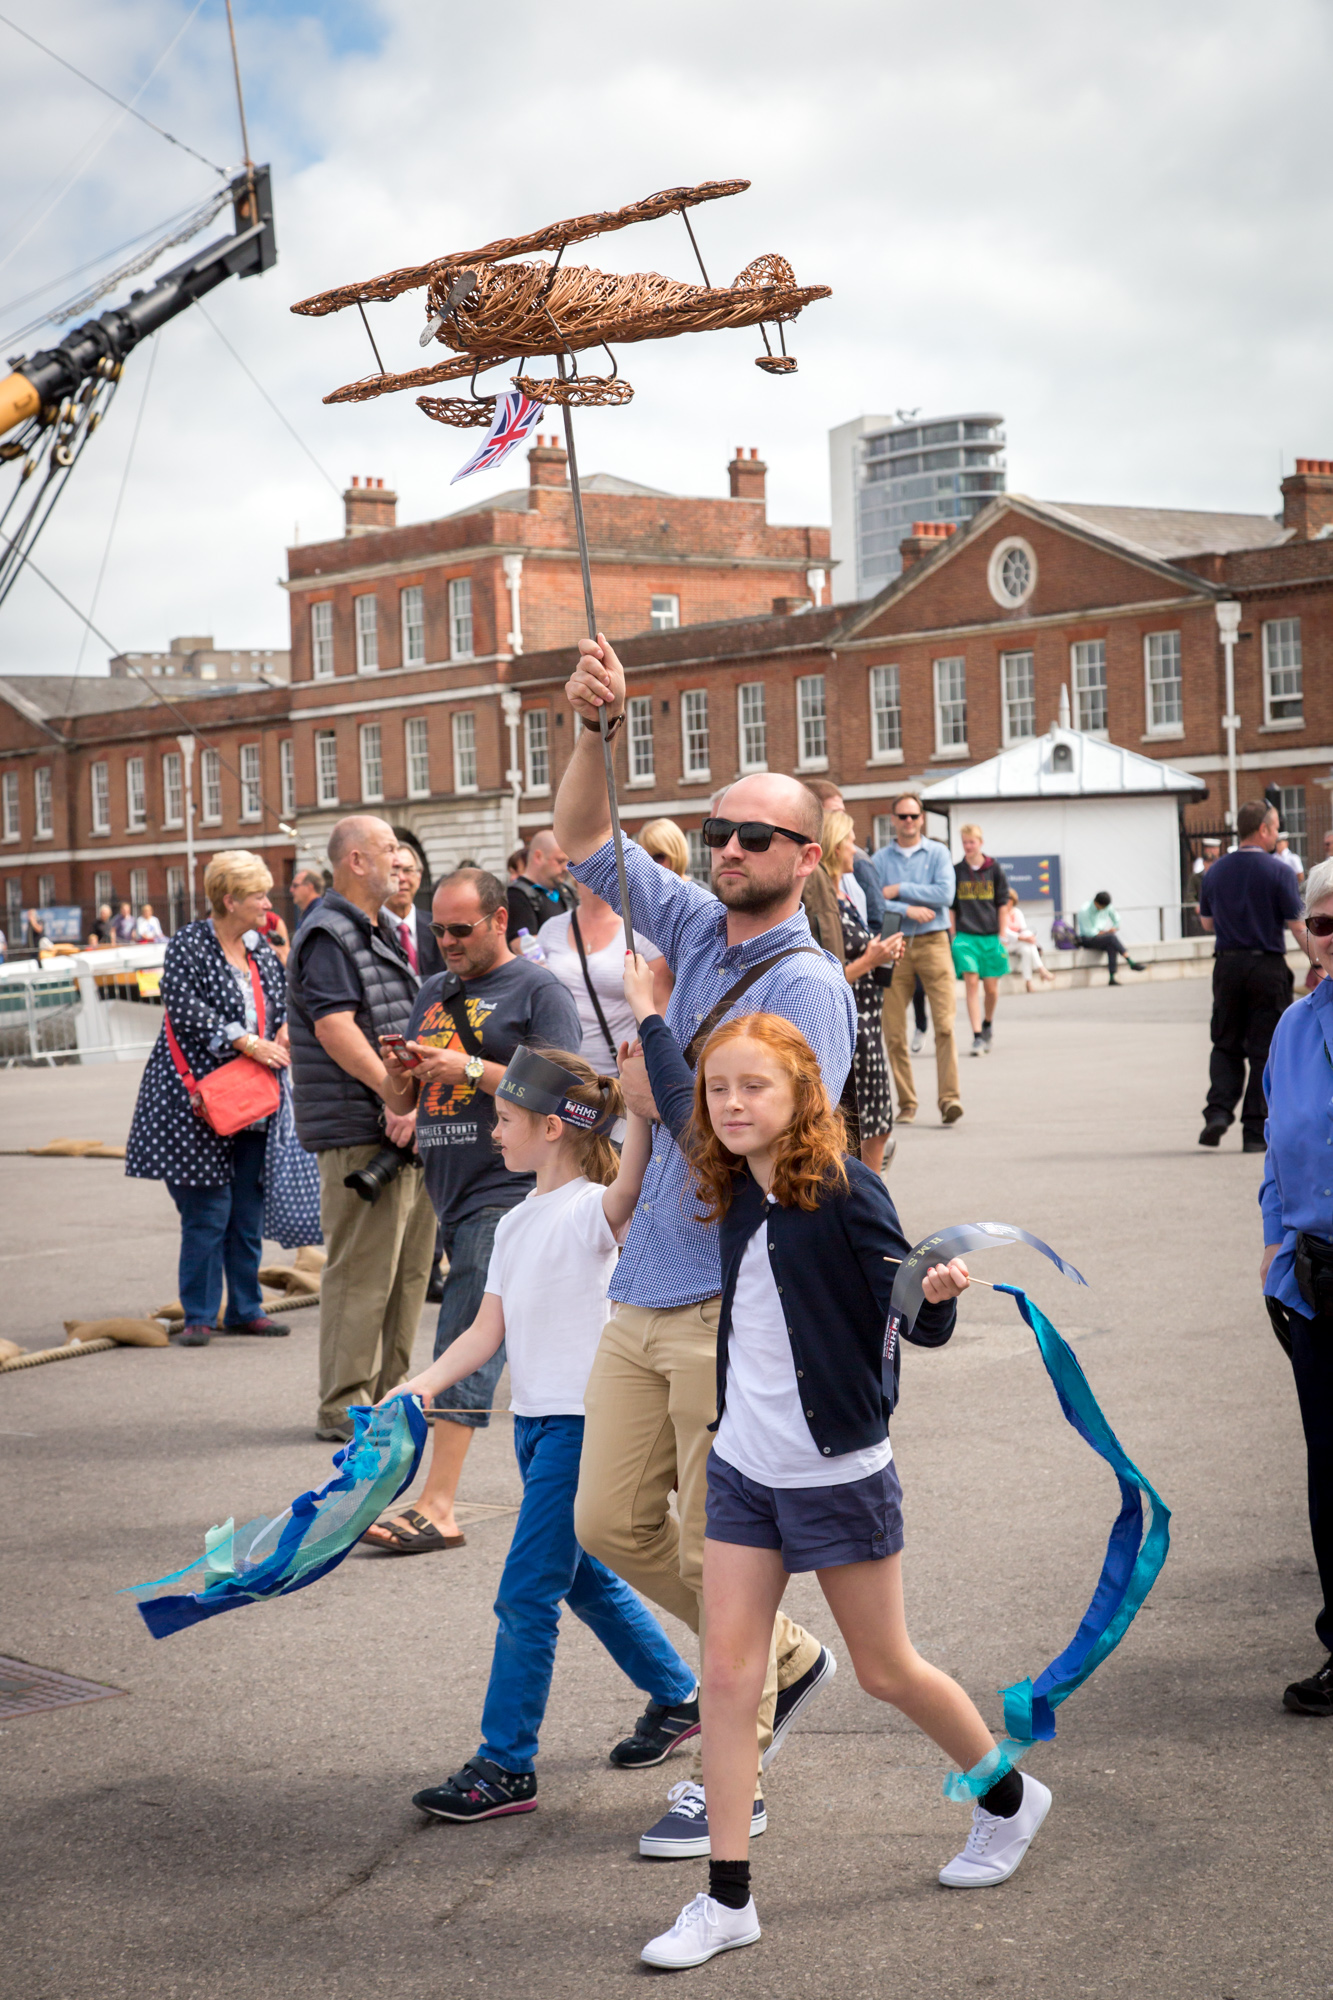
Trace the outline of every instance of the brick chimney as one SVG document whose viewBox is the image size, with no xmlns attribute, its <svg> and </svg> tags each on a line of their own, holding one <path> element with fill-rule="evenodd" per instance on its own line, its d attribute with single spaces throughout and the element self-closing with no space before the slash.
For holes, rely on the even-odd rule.
<svg viewBox="0 0 1333 2000">
<path fill-rule="evenodd" d="M 547 438 L 539 437 L 528 455 L 530 488 L 567 488 L 567 454 L 556 435 Z"/>
<path fill-rule="evenodd" d="M 1295 473 L 1282 480 L 1283 525 L 1294 531 L 1295 539 L 1302 542 L 1313 539 L 1333 523 L 1333 460 L 1296 458 Z"/>
<path fill-rule="evenodd" d="M 935 553 L 941 544 L 955 533 L 955 524 L 942 522 L 913 522 L 910 535 L 900 542 L 900 553 L 904 572 L 924 558 Z"/>
<path fill-rule="evenodd" d="M 396 524 L 396 493 L 385 488 L 383 479 L 365 478 L 353 475 L 348 489 L 344 491 L 345 519 L 345 537 L 353 537 L 395 528 Z"/>
<path fill-rule="evenodd" d="M 757 448 L 751 447 L 747 458 L 744 447 L 737 447 L 735 457 L 728 466 L 730 498 L 764 503 L 766 499 L 766 464 L 758 459 Z"/>
</svg>

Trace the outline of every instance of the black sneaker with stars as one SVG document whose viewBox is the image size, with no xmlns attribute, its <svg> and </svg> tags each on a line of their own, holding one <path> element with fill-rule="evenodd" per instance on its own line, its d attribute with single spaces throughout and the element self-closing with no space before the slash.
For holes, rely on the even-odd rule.
<svg viewBox="0 0 1333 2000">
<path fill-rule="evenodd" d="M 536 1809 L 537 1780 L 534 1773 L 509 1773 L 489 1759 L 476 1757 L 438 1787 L 429 1788 L 414 1795 L 411 1803 L 428 1815 L 456 1822 L 482 1820 Z"/>
</svg>

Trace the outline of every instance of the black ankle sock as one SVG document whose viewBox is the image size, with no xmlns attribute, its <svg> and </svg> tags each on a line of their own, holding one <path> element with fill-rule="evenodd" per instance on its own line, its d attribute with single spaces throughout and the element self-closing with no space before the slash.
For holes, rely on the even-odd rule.
<svg viewBox="0 0 1333 2000">
<path fill-rule="evenodd" d="M 1010 1768 L 978 1801 L 986 1811 L 1000 1817 L 1007 1818 L 1014 1816 L 1020 1808 L 1023 1798 L 1023 1783 L 1019 1770 Z"/>
<path fill-rule="evenodd" d="M 750 1898 L 750 1864 L 748 1860 L 742 1861 L 709 1859 L 709 1895 L 722 1906 L 737 1910 L 744 1909 Z"/>
</svg>

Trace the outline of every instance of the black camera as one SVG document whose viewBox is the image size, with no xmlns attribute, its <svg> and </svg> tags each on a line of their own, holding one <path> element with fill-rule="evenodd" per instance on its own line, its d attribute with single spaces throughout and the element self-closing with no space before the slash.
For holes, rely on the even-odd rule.
<svg viewBox="0 0 1333 2000">
<path fill-rule="evenodd" d="M 343 1186 L 354 1191 L 366 1202 L 373 1204 L 382 1192 L 406 1166 L 417 1164 L 413 1148 L 386 1144 L 380 1147 L 364 1167 L 345 1176 Z"/>
</svg>

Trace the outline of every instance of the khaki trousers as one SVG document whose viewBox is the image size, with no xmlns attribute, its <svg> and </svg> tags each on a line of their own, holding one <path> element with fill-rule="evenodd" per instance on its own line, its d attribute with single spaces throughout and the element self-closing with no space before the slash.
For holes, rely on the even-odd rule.
<svg viewBox="0 0 1333 2000">
<path fill-rule="evenodd" d="M 575 1519 L 578 1543 L 656 1604 L 682 1620 L 703 1639 L 702 1561 L 705 1530 L 706 1462 L 712 1439 L 707 1427 L 716 1417 L 716 1341 L 721 1299 L 714 1298 L 693 1306 L 655 1312 L 613 1302 L 613 1316 L 605 1328 L 584 1397 L 586 1418 Z M 758 1720 L 757 1763 L 771 1743 L 776 1692 L 800 1678 L 819 1658 L 819 1642 L 779 1611 Z M 677 1488 L 677 1522 L 667 1506 L 673 1485 Z"/>
<path fill-rule="evenodd" d="M 918 1105 L 908 1041 L 907 1018 L 917 976 L 921 978 L 930 1010 L 935 1041 L 939 1109 L 960 1101 L 960 1093 L 955 1031 L 957 985 L 948 931 L 933 931 L 907 939 L 903 957 L 895 963 L 893 981 L 883 1001 L 882 1022 L 895 1085 L 899 1119 L 913 1114 Z"/>
<path fill-rule="evenodd" d="M 318 1154 L 321 1184 L 321 1223 L 327 1254 L 320 1296 L 320 1365 L 318 1427 L 344 1423 L 348 1404 L 377 1402 L 407 1377 L 434 1256 L 436 1219 L 419 1168 L 407 1167 L 369 1204 L 342 1183 L 347 1174 L 367 1164 L 378 1149 L 376 1145 L 327 1149 Z"/>
</svg>

